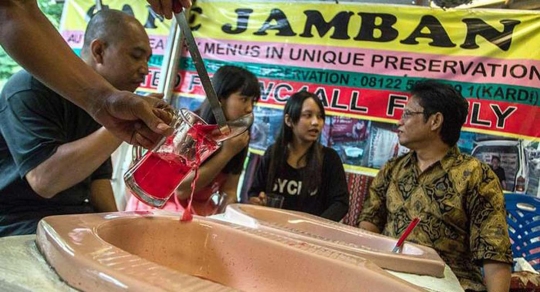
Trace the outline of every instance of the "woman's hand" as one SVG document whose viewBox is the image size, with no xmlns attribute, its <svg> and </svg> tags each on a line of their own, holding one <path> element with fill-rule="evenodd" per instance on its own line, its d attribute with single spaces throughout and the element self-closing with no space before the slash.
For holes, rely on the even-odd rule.
<svg viewBox="0 0 540 292">
<path fill-rule="evenodd" d="M 232 156 L 236 155 L 238 153 L 248 145 L 250 140 L 249 131 L 247 131 L 237 136 L 227 140 L 223 142 L 223 145 L 222 150 Z"/>
<path fill-rule="evenodd" d="M 249 199 L 249 203 L 251 204 L 263 206 L 266 206 L 266 197 L 265 192 L 260 192 L 258 197 L 250 197 Z"/>
</svg>

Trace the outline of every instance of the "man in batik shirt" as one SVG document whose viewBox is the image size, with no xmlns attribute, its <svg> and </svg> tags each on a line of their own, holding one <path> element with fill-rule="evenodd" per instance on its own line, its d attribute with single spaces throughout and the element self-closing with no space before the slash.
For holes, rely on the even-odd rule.
<svg viewBox="0 0 540 292">
<path fill-rule="evenodd" d="M 366 197 L 359 221 L 360 228 L 398 238 L 415 217 L 420 217 L 421 221 L 407 239 L 411 241 L 434 248 L 453 271 L 466 291 L 484 291 L 487 286 L 488 291 L 509 291 L 510 271 L 512 260 L 511 248 L 505 216 L 505 207 L 503 193 L 497 177 L 488 165 L 471 156 L 460 153 L 456 145 L 460 135 L 461 127 L 465 123 L 468 111 L 468 102 L 451 86 L 433 81 L 423 81 L 416 84 L 412 90 L 412 95 L 405 107 L 398 125 L 398 136 L 400 144 L 410 149 L 409 153 L 389 161 L 380 171 L 374 180 Z M 479 268 L 484 267 L 484 280 Z"/>
</svg>

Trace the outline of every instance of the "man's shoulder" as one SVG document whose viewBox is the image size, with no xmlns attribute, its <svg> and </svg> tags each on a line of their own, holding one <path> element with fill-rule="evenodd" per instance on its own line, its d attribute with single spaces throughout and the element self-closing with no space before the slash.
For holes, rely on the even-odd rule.
<svg viewBox="0 0 540 292">
<path fill-rule="evenodd" d="M 491 169 L 491 167 L 486 163 L 475 157 L 465 153 L 459 153 L 455 156 L 454 165 L 466 165 L 474 167 L 481 167 Z"/>
<path fill-rule="evenodd" d="M 26 108 L 38 109 L 51 112 L 51 108 L 53 108 L 72 113 L 78 112 L 83 110 L 51 89 L 23 69 L 12 76 L 5 85 L 0 95 L 0 104 L 2 107 L 11 107 L 17 112 L 21 107 Z"/>
<path fill-rule="evenodd" d="M 39 91 L 54 92 L 25 70 L 21 70 L 10 77 L 4 87 L 3 94 L 5 96 L 10 96 L 18 92 L 25 91 Z"/>
<path fill-rule="evenodd" d="M 11 103 L 10 99 L 15 98 L 24 98 L 28 101 L 33 99 L 36 103 L 46 102 L 50 103 L 56 100 L 62 100 L 61 96 L 46 86 L 37 79 L 27 72 L 22 70 L 13 75 L 5 84 L 1 93 L 1 103 Z M 41 97 L 46 95 L 46 99 Z M 40 98 L 33 98 L 38 96 Z"/>
<path fill-rule="evenodd" d="M 467 177 L 485 177 L 483 176 L 489 173 L 495 175 L 495 174 L 491 167 L 488 163 L 484 162 L 477 158 L 468 154 L 459 153 L 455 158 L 447 171 L 449 171 L 461 173 L 476 174 L 471 176 L 464 176 Z"/>
</svg>

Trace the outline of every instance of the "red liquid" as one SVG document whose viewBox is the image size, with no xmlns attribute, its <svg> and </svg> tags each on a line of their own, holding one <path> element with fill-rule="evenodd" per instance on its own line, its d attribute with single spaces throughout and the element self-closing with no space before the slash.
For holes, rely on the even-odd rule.
<svg viewBox="0 0 540 292">
<path fill-rule="evenodd" d="M 178 185 L 191 170 L 195 170 L 195 178 L 192 183 L 192 192 L 189 206 L 184 213 L 185 220 L 191 220 L 191 202 L 196 181 L 198 177 L 198 168 L 201 162 L 216 150 L 218 146 L 214 141 L 206 138 L 206 134 L 215 129 L 216 125 L 210 125 L 196 124 L 187 132 L 195 141 L 195 154 L 194 161 L 187 161 L 173 153 L 159 153 L 151 152 L 147 153 L 143 161 L 138 167 L 133 174 L 133 178 L 137 185 L 149 195 L 157 199 L 168 199 Z M 166 140 L 165 144 L 173 144 L 173 137 L 171 136 Z"/>
<path fill-rule="evenodd" d="M 139 167 L 133 174 L 134 179 L 140 188 L 153 197 L 161 199 L 165 199 L 172 194 L 180 181 L 190 172 L 192 168 L 184 163 L 174 154 L 169 154 L 149 152 L 143 163 Z"/>
<path fill-rule="evenodd" d="M 190 133 L 193 133 L 201 135 L 206 135 L 212 132 L 217 129 L 217 125 L 211 125 L 199 124 L 195 124 L 190 131 Z"/>
<path fill-rule="evenodd" d="M 205 138 L 206 134 L 212 131 L 218 127 L 215 125 L 210 125 L 196 124 L 189 130 L 188 134 L 193 137 L 196 142 L 195 165 L 199 166 L 201 162 L 201 152 L 204 145 L 204 141 L 208 141 Z M 193 219 L 191 206 L 192 204 L 196 183 L 199 177 L 198 167 L 194 167 L 195 174 L 192 182 L 191 183 L 191 192 L 189 202 L 187 208 L 184 210 L 183 215 L 180 221 L 190 221 Z M 212 147 L 212 152 L 218 145 L 214 143 L 213 145 L 206 145 Z"/>
<path fill-rule="evenodd" d="M 182 217 L 179 221 L 191 221 L 193 218 L 192 202 L 193 200 L 194 192 L 196 185 L 196 181 L 197 181 L 199 177 L 199 173 L 198 168 L 194 168 L 195 173 L 194 178 L 192 182 L 191 183 L 191 192 L 190 197 L 187 208 L 186 207 L 184 211 Z"/>
</svg>

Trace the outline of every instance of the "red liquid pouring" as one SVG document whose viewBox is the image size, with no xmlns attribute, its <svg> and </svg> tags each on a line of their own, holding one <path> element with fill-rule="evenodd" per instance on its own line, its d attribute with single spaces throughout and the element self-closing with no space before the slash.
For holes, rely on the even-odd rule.
<svg viewBox="0 0 540 292">
<path fill-rule="evenodd" d="M 205 139 L 206 135 L 213 131 L 213 130 L 217 129 L 217 125 L 212 125 L 196 124 L 189 130 L 188 134 L 196 141 L 196 145 L 195 162 L 197 166 L 200 165 L 201 159 L 200 155 L 201 155 L 202 148 L 204 145 L 204 141 L 207 141 L 209 139 Z M 184 211 L 182 217 L 179 221 L 191 221 L 193 218 L 192 204 L 196 183 L 199 177 L 198 167 L 194 167 L 194 172 L 195 172 L 193 181 L 191 183 L 191 192 L 190 197 L 187 208 Z M 217 146 L 214 142 L 212 146 L 214 150 Z"/>
<path fill-rule="evenodd" d="M 142 163 L 133 174 L 133 178 L 137 185 L 149 195 L 157 199 L 168 199 L 178 185 L 191 170 L 195 170 L 195 177 L 192 183 L 192 192 L 190 202 L 188 207 L 184 213 L 182 220 L 183 221 L 192 219 L 191 212 L 191 202 L 196 181 L 198 177 L 198 168 L 201 162 L 217 149 L 218 145 L 213 141 L 206 138 L 206 134 L 217 128 L 216 125 L 195 124 L 188 132 L 188 135 L 192 137 L 195 142 L 195 157 L 194 161 L 187 161 L 181 157 L 173 153 L 159 153 L 151 152 L 147 153 Z M 164 144 L 172 144 L 173 136 L 167 138 Z"/>
<path fill-rule="evenodd" d="M 194 178 L 192 182 L 191 183 L 191 193 L 188 205 L 185 209 L 182 216 L 180 220 L 181 221 L 185 222 L 186 221 L 190 222 L 193 218 L 193 215 L 192 204 L 194 192 L 196 185 L 196 181 L 198 180 L 199 174 L 198 168 L 194 168 L 195 173 Z"/>
</svg>

